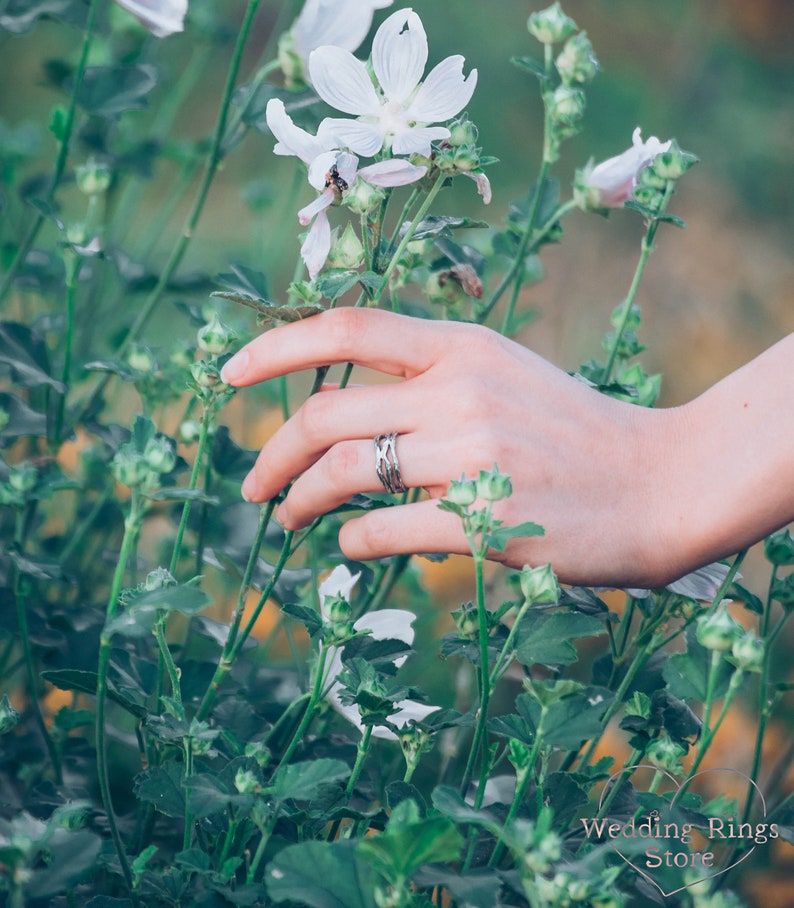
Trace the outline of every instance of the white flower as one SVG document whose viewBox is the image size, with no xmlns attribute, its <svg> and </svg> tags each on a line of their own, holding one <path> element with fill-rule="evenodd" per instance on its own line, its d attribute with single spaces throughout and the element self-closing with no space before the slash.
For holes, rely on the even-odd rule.
<svg viewBox="0 0 794 908">
<path fill-rule="evenodd" d="M 670 139 L 663 144 L 655 135 L 644 142 L 641 137 L 641 128 L 637 126 L 632 137 L 632 146 L 619 155 L 608 159 L 595 166 L 590 165 L 585 170 L 578 172 L 576 190 L 581 206 L 588 208 L 602 208 L 619 207 L 631 199 L 641 171 L 652 163 L 656 156 L 669 150 L 671 143 Z"/>
<path fill-rule="evenodd" d="M 345 134 L 345 146 L 358 154 L 373 155 L 387 144 L 395 154 L 430 154 L 432 141 L 450 137 L 449 129 L 428 125 L 436 122 L 449 120 L 461 111 L 469 101 L 476 85 L 477 71 L 473 69 L 468 77 L 463 76 L 464 57 L 457 55 L 448 57 L 432 69 L 425 80 L 421 82 L 428 56 L 427 38 L 419 16 L 409 8 L 393 13 L 380 27 L 374 37 L 371 60 L 378 87 L 373 84 L 366 64 L 341 47 L 322 46 L 309 55 L 309 70 L 313 86 L 322 99 L 338 110 L 359 117 L 358 121 L 337 119 L 334 126 Z"/>
<path fill-rule="evenodd" d="M 417 616 L 408 610 L 395 609 L 385 609 L 365 614 L 352 625 L 356 631 L 370 631 L 374 640 L 400 640 L 410 646 L 415 638 L 412 625 Z M 327 597 L 340 596 L 347 600 L 361 573 L 352 575 L 346 565 L 338 565 L 318 587 L 322 610 Z M 437 707 L 403 699 L 395 704 L 396 711 L 388 717 L 389 721 L 398 727 L 402 727 L 411 721 L 421 722 L 431 713 L 436 711 Z M 339 695 L 342 685 L 334 680 L 326 695 L 332 707 L 363 733 L 364 729 L 357 704 L 343 704 Z M 343 669 L 339 647 L 333 649 L 332 659 L 326 670 L 328 680 L 335 679 Z M 376 726 L 372 732 L 373 736 L 395 741 L 397 737 L 389 728 Z M 394 661 L 394 665 L 400 667 L 408 656 L 399 656 Z"/>
<path fill-rule="evenodd" d="M 115 0 L 119 5 L 137 17 L 148 30 L 157 37 L 164 37 L 184 30 L 184 21 L 188 8 L 188 0 Z"/>
<path fill-rule="evenodd" d="M 307 0 L 303 7 L 292 28 L 295 51 L 305 63 L 313 50 L 324 45 L 334 45 L 352 52 L 358 49 L 369 31 L 375 10 L 386 8 L 392 4 L 394 0 Z"/>
<path fill-rule="evenodd" d="M 321 121 L 316 137 L 295 125 L 287 113 L 282 100 L 270 99 L 266 111 L 267 123 L 277 140 L 274 152 L 280 155 L 295 155 L 308 165 L 308 181 L 321 195 L 298 212 L 298 219 L 303 226 L 312 225 L 301 249 L 301 255 L 312 279 L 322 268 L 330 251 L 331 231 L 326 212 L 359 177 L 379 187 L 395 187 L 412 183 L 424 176 L 427 168 L 414 165 L 405 160 L 389 159 L 358 169 L 358 157 L 339 148 L 339 134 L 331 126 L 332 121 L 328 119 Z"/>
</svg>

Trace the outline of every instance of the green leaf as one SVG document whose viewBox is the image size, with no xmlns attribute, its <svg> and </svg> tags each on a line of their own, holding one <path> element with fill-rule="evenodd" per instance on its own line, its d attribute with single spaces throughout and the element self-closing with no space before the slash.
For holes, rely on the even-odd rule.
<svg viewBox="0 0 794 908">
<path fill-rule="evenodd" d="M 191 808 L 191 812 L 195 819 L 205 818 L 224 811 L 230 804 L 250 806 L 252 799 L 249 795 L 243 795 L 232 789 L 222 780 L 217 776 L 207 773 L 198 773 L 184 779 L 183 786 L 187 793 L 187 798 Z"/>
<path fill-rule="evenodd" d="M 490 532 L 485 538 L 489 547 L 501 552 L 505 550 L 506 546 L 510 539 L 521 537 L 542 536 L 545 532 L 543 527 L 533 522 L 525 522 L 518 525 L 510 527 L 498 527 Z"/>
<path fill-rule="evenodd" d="M 364 839 L 358 846 L 357 854 L 370 862 L 388 879 L 394 883 L 409 876 L 425 864 L 437 862 L 452 862 L 459 859 L 465 841 L 449 818 L 444 816 L 420 817 L 418 806 L 411 800 L 401 802 L 393 811 L 386 828 L 381 835 Z"/>
<path fill-rule="evenodd" d="M 433 791 L 431 797 L 433 805 L 438 812 L 458 823 L 467 823 L 479 825 L 497 834 L 501 829 L 501 825 L 495 816 L 484 810 L 476 810 L 464 801 L 458 790 L 449 786 L 439 785 Z"/>
<path fill-rule="evenodd" d="M 68 9 L 73 0 L 11 0 L 0 7 L 0 28 L 14 35 L 19 35 L 31 30 L 42 16 L 56 15 Z"/>
<path fill-rule="evenodd" d="M 436 866 L 422 869 L 414 878 L 413 882 L 418 886 L 424 888 L 443 887 L 448 890 L 457 902 L 467 908 L 491 908 L 503 904 L 499 897 L 502 881 L 497 871 L 479 871 L 459 876 L 450 870 Z"/>
<path fill-rule="evenodd" d="M 548 78 L 543 64 L 533 58 L 526 56 L 512 56 L 509 61 L 516 67 L 532 74 L 545 82 Z"/>
<path fill-rule="evenodd" d="M 262 272 L 240 264 L 230 264 L 231 274 L 224 273 L 217 276 L 216 281 L 232 291 L 238 292 L 248 297 L 268 299 L 269 293 L 269 282 L 267 276 Z"/>
<path fill-rule="evenodd" d="M 136 776 L 134 786 L 134 792 L 139 800 L 150 802 L 158 811 L 168 816 L 181 819 L 185 813 L 184 766 L 172 760 L 161 765 L 144 771 Z"/>
<path fill-rule="evenodd" d="M 319 314 L 326 310 L 321 306 L 316 304 L 290 305 L 281 305 L 262 299 L 253 298 L 236 292 L 215 291 L 210 296 L 236 302 L 255 310 L 258 314 L 260 320 L 287 323 L 292 323 Z"/>
<path fill-rule="evenodd" d="M 41 678 L 61 690 L 78 691 L 92 695 L 96 694 L 98 677 L 96 672 L 69 669 L 45 671 L 40 673 Z M 122 707 L 137 718 L 143 718 L 148 715 L 148 710 L 109 687 L 107 694 L 108 698 Z"/>
<path fill-rule="evenodd" d="M 429 237 L 450 236 L 453 229 L 486 228 L 490 226 L 487 222 L 467 217 L 461 217 L 429 215 L 418 224 L 412 238 L 416 240 Z M 409 226 L 408 221 L 401 226 L 400 234 L 404 235 Z"/>
<path fill-rule="evenodd" d="M 596 617 L 576 612 L 555 612 L 529 611 L 522 620 L 517 633 L 516 657 L 524 665 L 542 664 L 547 665 L 564 665 L 577 662 L 578 654 L 571 641 L 583 637 L 596 636 L 605 633 L 604 622 Z"/>
<path fill-rule="evenodd" d="M 78 103 L 88 112 L 97 116 L 111 118 L 129 110 L 144 110 L 147 106 L 146 96 L 153 90 L 157 83 L 157 70 L 153 66 L 145 64 L 90 67 L 86 69 L 78 94 Z"/>
<path fill-rule="evenodd" d="M 282 611 L 286 614 L 302 623 L 306 628 L 311 637 L 315 635 L 322 629 L 322 620 L 314 609 L 297 603 L 285 603 L 282 607 Z"/>
<path fill-rule="evenodd" d="M 0 431 L 0 439 L 12 441 L 23 436 L 37 437 L 46 435 L 47 427 L 46 414 L 31 409 L 24 401 L 9 393 L 0 393 L 0 410 L 6 414 L 7 421 Z"/>
<path fill-rule="evenodd" d="M 683 700 L 696 699 L 702 701 L 706 699 L 712 652 L 701 645 L 697 639 L 694 625 L 690 625 L 686 630 L 687 652 L 674 654 L 666 660 L 662 672 L 667 688 L 672 695 Z M 721 698 L 726 693 L 733 667 L 722 658 L 718 666 L 714 692 L 715 698 Z"/>
<path fill-rule="evenodd" d="M 101 839 L 94 833 L 85 829 L 69 830 L 59 827 L 48 840 L 47 849 L 49 855 L 46 867 L 40 870 L 35 870 L 25 885 L 26 897 L 32 899 L 44 899 L 69 890 L 94 868 L 101 849 Z"/>
<path fill-rule="evenodd" d="M 324 296 L 333 301 L 342 296 L 359 282 L 359 273 L 355 271 L 339 269 L 329 269 L 316 279 L 316 287 Z"/>
<path fill-rule="evenodd" d="M 315 760 L 289 764 L 282 768 L 277 775 L 272 786 L 272 792 L 277 799 L 282 801 L 292 798 L 298 800 L 309 800 L 316 796 L 323 786 L 347 778 L 350 774 L 350 768 L 343 761 L 327 758 L 319 758 Z"/>
<path fill-rule="evenodd" d="M 13 380 L 23 387 L 32 388 L 47 385 L 59 392 L 64 392 L 64 385 L 50 376 L 46 348 L 27 325 L 11 322 L 1 322 L 0 327 L 0 368 L 4 365 L 10 368 Z M 5 370 L 0 369 L 0 375 Z"/>
<path fill-rule="evenodd" d="M 312 908 L 376 908 L 374 897 L 376 878 L 372 868 L 355 856 L 353 842 L 345 840 L 340 842 L 309 841 L 283 848 L 267 867 L 265 877 L 267 893 L 274 902 L 287 901 Z"/>
</svg>

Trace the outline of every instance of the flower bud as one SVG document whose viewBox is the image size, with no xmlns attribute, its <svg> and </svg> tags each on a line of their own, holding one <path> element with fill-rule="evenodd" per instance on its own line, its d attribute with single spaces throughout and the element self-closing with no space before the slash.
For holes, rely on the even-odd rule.
<svg viewBox="0 0 794 908">
<path fill-rule="evenodd" d="M 645 755 L 652 765 L 671 773 L 681 773 L 680 758 L 686 754 L 686 748 L 682 745 L 675 742 L 667 735 L 663 736 L 652 741 Z"/>
<path fill-rule="evenodd" d="M 38 472 L 35 466 L 28 461 L 12 467 L 8 479 L 9 486 L 16 491 L 24 494 L 30 491 L 35 487 L 38 476 Z"/>
<path fill-rule="evenodd" d="M 272 754 L 269 748 L 261 741 L 254 741 L 246 744 L 244 751 L 244 755 L 249 758 L 253 758 L 259 767 L 264 767 L 271 761 Z"/>
<path fill-rule="evenodd" d="M 471 601 L 462 605 L 457 609 L 450 612 L 457 628 L 459 636 L 465 639 L 474 641 L 478 639 L 479 635 L 479 623 L 478 610 Z"/>
<path fill-rule="evenodd" d="M 161 474 L 170 473 L 174 468 L 176 464 L 176 454 L 173 443 L 170 439 L 164 436 L 158 436 L 149 440 L 144 451 L 144 458 L 151 469 Z"/>
<path fill-rule="evenodd" d="M 323 638 L 327 645 L 332 646 L 339 647 L 343 646 L 356 636 L 356 632 L 352 621 L 338 621 L 331 623 L 327 623 L 324 629 Z"/>
<path fill-rule="evenodd" d="M 200 360 L 191 364 L 191 374 L 199 387 L 207 389 L 213 389 L 217 388 L 223 384 L 217 366 L 205 360 Z"/>
<path fill-rule="evenodd" d="M 599 65 L 590 41 L 585 32 L 582 32 L 569 38 L 555 62 L 556 67 L 564 84 L 569 86 L 576 83 L 583 84 L 592 81 L 599 69 Z"/>
<path fill-rule="evenodd" d="M 199 348 L 206 353 L 216 356 L 222 355 L 229 351 L 237 338 L 236 332 L 218 318 L 217 313 L 213 313 L 211 321 L 200 328 L 197 337 Z"/>
<path fill-rule="evenodd" d="M 577 24 L 563 12 L 558 1 L 551 6 L 545 9 L 531 14 L 528 20 L 527 26 L 530 33 L 539 41 L 544 44 L 553 44 L 563 41 L 577 30 Z"/>
<path fill-rule="evenodd" d="M 475 146 L 478 139 L 478 131 L 476 125 L 465 116 L 456 120 L 449 124 L 450 135 L 447 141 L 450 145 L 456 148 L 467 146 Z"/>
<path fill-rule="evenodd" d="M 19 723 L 19 714 L 10 703 L 7 694 L 4 694 L 0 705 L 0 734 L 4 734 L 13 729 Z"/>
<path fill-rule="evenodd" d="M 403 727 L 399 735 L 399 741 L 406 763 L 410 767 L 414 767 L 418 764 L 420 756 L 429 750 L 432 744 L 432 738 L 431 733 L 423 729 L 415 724 L 411 723 Z"/>
<path fill-rule="evenodd" d="M 255 773 L 250 770 L 246 770 L 241 767 L 237 769 L 234 781 L 235 789 L 241 794 L 251 794 L 259 792 L 262 789 Z"/>
<path fill-rule="evenodd" d="M 124 486 L 135 487 L 141 485 L 149 476 L 151 472 L 150 468 L 143 456 L 130 445 L 123 445 L 116 453 L 111 463 L 111 471 L 115 479 Z"/>
<path fill-rule="evenodd" d="M 760 672 L 762 668 L 765 654 L 765 642 L 752 631 L 749 631 L 734 641 L 731 650 L 732 662 L 743 671 L 752 672 Z"/>
<path fill-rule="evenodd" d="M 138 345 L 132 347 L 127 355 L 127 363 L 134 371 L 147 373 L 153 370 L 155 366 L 154 356 L 149 348 Z"/>
<path fill-rule="evenodd" d="M 356 269 L 361 265 L 364 259 L 364 248 L 352 224 L 348 222 L 347 226 L 340 236 L 334 238 L 327 260 L 328 266 L 333 268 Z"/>
<path fill-rule="evenodd" d="M 81 192 L 90 196 L 103 194 L 109 188 L 112 176 L 112 171 L 108 165 L 92 158 L 83 165 L 76 167 L 76 183 Z"/>
<path fill-rule="evenodd" d="M 764 553 L 767 560 L 772 564 L 778 566 L 786 566 L 794 564 L 794 538 L 788 528 L 776 532 L 767 537 L 764 541 Z"/>
<path fill-rule="evenodd" d="M 714 651 L 726 651 L 731 649 L 735 641 L 745 633 L 744 629 L 730 614 L 725 608 L 719 608 L 712 613 L 702 615 L 697 621 L 696 635 L 699 642 L 704 648 Z"/>
<path fill-rule="evenodd" d="M 657 156 L 654 160 L 653 167 L 660 178 L 667 180 L 677 180 L 699 160 L 696 155 L 682 150 L 675 140 L 671 140 L 670 148 Z"/>
<path fill-rule="evenodd" d="M 149 592 L 175 585 L 176 581 L 172 574 L 165 568 L 160 567 L 148 573 L 144 582 L 144 589 Z"/>
<path fill-rule="evenodd" d="M 522 569 L 520 576 L 520 586 L 526 601 L 531 605 L 548 605 L 555 604 L 559 601 L 560 593 L 559 583 L 550 563 L 533 568 L 526 564 Z"/>
<path fill-rule="evenodd" d="M 425 283 L 424 292 L 430 302 L 446 306 L 454 306 L 465 301 L 466 296 L 460 283 L 453 278 L 449 269 L 431 272 Z"/>
<path fill-rule="evenodd" d="M 475 480 L 467 479 L 462 476 L 460 480 L 452 480 L 449 485 L 445 497 L 450 502 L 464 508 L 468 507 L 476 501 L 477 493 L 477 484 Z"/>
<path fill-rule="evenodd" d="M 507 474 L 499 472 L 495 465 L 489 472 L 481 470 L 476 483 L 477 495 L 485 501 L 498 501 L 508 497 L 512 494 L 512 487 L 510 478 Z"/>
<path fill-rule="evenodd" d="M 352 609 L 349 602 L 342 595 L 325 596 L 323 604 L 323 608 L 327 621 L 331 624 L 335 624 L 350 621 L 352 614 Z"/>
<path fill-rule="evenodd" d="M 179 428 L 179 437 L 181 442 L 185 444 L 192 444 L 198 441 L 201 433 L 201 424 L 196 420 L 189 419 L 182 422 Z"/>
<path fill-rule="evenodd" d="M 550 109 L 551 118 L 557 123 L 568 126 L 576 124 L 583 116 L 585 109 L 586 101 L 584 92 L 577 88 L 570 87 L 566 85 L 561 85 L 553 92 Z"/>
<path fill-rule="evenodd" d="M 285 84 L 288 89 L 295 91 L 305 89 L 306 82 L 304 61 L 297 49 L 294 34 L 292 30 L 282 34 L 278 43 L 278 63 L 284 75 Z"/>
<path fill-rule="evenodd" d="M 343 194 L 343 204 L 356 214 L 365 215 L 379 208 L 386 195 L 384 188 L 374 186 L 359 177 Z"/>
<path fill-rule="evenodd" d="M 531 766 L 530 760 L 532 749 L 519 740 L 511 737 L 508 741 L 508 759 L 517 772 L 526 772 Z"/>
</svg>

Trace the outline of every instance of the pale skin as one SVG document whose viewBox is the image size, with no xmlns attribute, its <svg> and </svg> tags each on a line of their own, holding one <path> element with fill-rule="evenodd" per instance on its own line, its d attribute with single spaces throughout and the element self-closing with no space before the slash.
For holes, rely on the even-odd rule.
<svg viewBox="0 0 794 908">
<path fill-rule="evenodd" d="M 402 553 L 469 552 L 458 518 L 436 506 L 452 478 L 475 477 L 495 464 L 512 478 L 513 496 L 495 505 L 495 514 L 509 525 L 531 520 L 544 526 L 545 536 L 514 539 L 494 558 L 516 568 L 550 562 L 563 582 L 589 585 L 659 587 L 697 567 L 734 553 L 794 519 L 794 335 L 790 335 L 683 407 L 648 409 L 607 397 L 518 344 L 480 326 L 409 318 L 379 310 L 342 308 L 266 332 L 244 347 L 224 368 L 223 379 L 239 388 L 301 370 L 349 361 L 403 380 L 370 386 L 330 387 L 308 399 L 265 445 L 242 488 L 246 499 L 265 502 L 293 482 L 276 515 L 286 529 L 297 530 L 361 492 L 383 492 L 375 470 L 374 435 L 396 431 L 401 475 L 407 487 L 427 490 L 424 500 L 370 512 L 346 521 L 340 530 L 339 545 L 350 560 L 368 560 Z"/>
</svg>

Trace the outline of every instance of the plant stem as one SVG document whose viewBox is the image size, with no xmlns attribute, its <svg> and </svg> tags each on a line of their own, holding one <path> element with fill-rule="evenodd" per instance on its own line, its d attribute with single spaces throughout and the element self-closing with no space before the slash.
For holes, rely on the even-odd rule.
<svg viewBox="0 0 794 908">
<path fill-rule="evenodd" d="M 322 697 L 325 681 L 325 665 L 328 649 L 324 644 L 321 649 L 315 668 L 315 676 L 307 706 L 300 723 L 273 773 L 274 779 L 281 768 L 288 764 L 313 718 L 316 708 Z"/>
<path fill-rule="evenodd" d="M 715 655 L 722 656 L 718 651 L 712 654 L 712 664 L 708 682 L 706 708 L 704 714 L 703 731 L 695 758 L 689 770 L 689 777 L 694 776 L 697 771 L 719 728 L 725 716 L 743 677 L 743 673 L 740 669 L 735 670 L 730 679 L 729 686 L 724 698 L 722 707 L 713 727 L 709 727 L 710 717 L 714 693 L 712 675 L 716 675 L 716 670 L 714 659 Z M 718 659 L 716 665 L 720 665 Z"/>
<path fill-rule="evenodd" d="M 60 446 L 65 418 L 66 400 L 70 383 L 72 352 L 74 332 L 75 297 L 77 285 L 77 278 L 81 268 L 81 260 L 71 249 L 65 253 L 66 263 L 65 271 L 66 293 L 66 329 L 64 341 L 64 355 L 62 375 L 63 389 L 60 393 L 58 403 L 55 428 L 53 441 L 55 450 Z"/>
<path fill-rule="evenodd" d="M 100 0 L 90 0 L 80 59 L 75 74 L 69 105 L 62 128 L 58 153 L 51 182 L 45 198 L 48 203 L 52 203 L 64 173 L 76 116 L 77 102 L 87 66 L 89 54 L 94 35 L 96 16 Z M 45 221 L 44 214 L 38 213 L 27 234 L 19 247 L 12 263 L 0 287 L 0 303 L 4 299 L 12 284 L 17 272 L 25 260 Z"/>
<path fill-rule="evenodd" d="M 372 735 L 373 726 L 369 725 L 365 727 L 361 738 L 357 746 L 357 754 L 354 766 L 346 787 L 345 796 L 349 799 L 352 795 L 361 772 L 369 747 Z"/>
<path fill-rule="evenodd" d="M 113 807 L 110 787 L 106 737 L 105 714 L 108 686 L 108 672 L 112 637 L 104 628 L 101 634 L 97 676 L 95 732 L 98 779 L 102 801 L 106 813 L 111 835 L 129 893 L 136 908 L 140 903 L 134 888 L 132 873 L 124 845 L 119 832 Z M 105 629 L 115 616 L 127 562 L 140 529 L 142 515 L 140 511 L 139 492 L 133 488 L 129 515 L 125 521 L 123 538 L 106 608 Z"/>
</svg>

